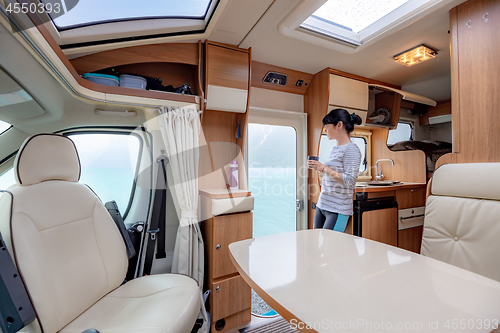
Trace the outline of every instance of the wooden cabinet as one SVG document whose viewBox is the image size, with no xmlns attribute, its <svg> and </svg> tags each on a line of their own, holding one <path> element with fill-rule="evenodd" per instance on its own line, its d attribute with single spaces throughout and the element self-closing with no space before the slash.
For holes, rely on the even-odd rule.
<svg viewBox="0 0 500 333">
<path fill-rule="evenodd" d="M 70 61 L 77 74 L 75 78 L 82 87 L 108 94 L 143 97 L 198 104 L 203 94 L 200 77 L 201 71 L 201 42 L 196 43 L 177 43 L 144 45 L 128 47 L 99 52 L 71 59 Z M 102 85 L 85 80 L 80 75 L 93 72 L 115 75 L 124 74 L 132 74 L 148 76 L 161 79 L 162 85 L 177 87 L 187 83 L 194 95 L 187 95 L 155 90 L 144 90 L 121 87 L 115 87 Z"/>
<path fill-rule="evenodd" d="M 421 243 L 423 231 L 423 226 L 415 227 L 398 231 L 398 247 L 403 249 L 417 253 L 420 253 Z"/>
<path fill-rule="evenodd" d="M 200 189 L 226 189 L 227 181 L 221 174 L 220 169 L 228 170 L 230 161 L 236 160 L 239 167 L 239 189 L 247 189 L 244 156 L 245 139 L 248 117 L 248 106 L 250 95 L 250 84 L 251 50 L 242 49 L 235 46 L 207 41 L 205 45 L 205 85 L 206 107 L 202 115 L 201 122 L 203 132 L 202 145 L 207 144 L 209 157 L 199 161 L 203 164 L 199 169 L 209 170 L 212 176 L 200 178 Z M 220 149 L 223 144 L 224 148 Z"/>
<path fill-rule="evenodd" d="M 205 283 L 206 289 L 210 290 L 209 303 L 209 310 L 211 317 L 211 326 L 212 332 L 226 332 L 251 320 L 251 289 L 239 274 L 230 259 L 228 245 L 234 242 L 246 239 L 252 238 L 253 224 L 253 212 L 241 212 L 225 215 L 213 216 L 202 222 L 203 238 L 204 236 L 206 257 L 205 264 Z"/>
<path fill-rule="evenodd" d="M 397 246 L 398 242 L 398 235 L 397 224 L 398 212 L 397 208 L 387 208 L 385 209 L 375 210 L 364 212 L 362 218 L 363 221 L 362 226 L 362 237 L 383 243 L 394 246 Z"/>
<path fill-rule="evenodd" d="M 397 190 L 396 193 L 396 200 L 398 204 L 398 209 L 403 209 L 415 207 L 425 206 L 426 202 L 425 200 L 426 196 L 426 190 L 425 186 L 420 188 L 416 188 Z"/>
<path fill-rule="evenodd" d="M 206 66 L 205 70 L 206 76 L 205 80 L 206 106 L 207 110 L 234 112 L 239 113 L 246 113 L 248 106 L 250 83 L 250 70 L 251 58 L 250 51 L 233 46 L 208 41 L 206 44 Z"/>
</svg>

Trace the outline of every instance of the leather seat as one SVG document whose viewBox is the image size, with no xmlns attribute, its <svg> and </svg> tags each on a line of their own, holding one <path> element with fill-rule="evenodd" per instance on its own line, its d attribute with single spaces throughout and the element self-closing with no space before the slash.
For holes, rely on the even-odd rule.
<svg viewBox="0 0 500 333">
<path fill-rule="evenodd" d="M 146 332 L 151 333 L 177 332 L 182 333 L 191 331 L 200 309 L 200 290 L 196 281 L 184 275 L 168 274 L 149 276 L 136 279 L 122 285 L 126 274 L 128 263 L 125 246 L 118 230 L 104 206 L 90 188 L 78 182 L 80 174 L 80 162 L 75 146 L 71 140 L 60 135 L 40 134 L 27 139 L 19 151 L 14 164 L 17 184 L 8 189 L 14 196 L 9 236 L 16 264 L 26 286 L 36 312 L 38 320 L 44 333 L 60 332 L 69 333 L 79 333 L 92 328 L 104 333 Z"/>
<path fill-rule="evenodd" d="M 500 281 L 500 262 L 495 255 L 500 252 L 500 180 L 500 163 L 470 163 L 466 164 L 450 164 L 444 165 L 437 169 L 432 177 L 431 194 L 427 200 L 421 251 L 422 255 L 428 256 L 471 271 L 495 280 Z"/>
</svg>

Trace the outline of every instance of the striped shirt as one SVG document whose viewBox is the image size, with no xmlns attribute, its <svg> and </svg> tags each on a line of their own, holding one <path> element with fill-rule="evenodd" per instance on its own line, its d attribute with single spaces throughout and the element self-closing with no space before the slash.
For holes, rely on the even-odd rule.
<svg viewBox="0 0 500 333">
<path fill-rule="evenodd" d="M 324 165 L 333 170 L 342 174 L 343 185 L 337 182 L 325 174 L 323 174 L 321 193 L 317 205 L 320 209 L 345 215 L 353 215 L 353 196 L 355 183 L 359 173 L 359 169 L 361 161 L 361 152 L 357 145 L 351 141 L 345 145 L 333 147 L 329 158 L 325 161 Z"/>
</svg>

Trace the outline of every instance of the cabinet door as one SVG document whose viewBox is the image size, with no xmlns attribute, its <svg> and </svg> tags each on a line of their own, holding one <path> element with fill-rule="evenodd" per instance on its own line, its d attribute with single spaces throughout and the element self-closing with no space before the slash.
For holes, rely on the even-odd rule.
<svg viewBox="0 0 500 333">
<path fill-rule="evenodd" d="M 384 209 L 364 212 L 362 216 L 362 237 L 394 246 L 397 246 L 398 229 L 397 222 L 398 212 L 396 207 Z"/>
<path fill-rule="evenodd" d="M 213 270 L 213 279 L 237 272 L 229 256 L 229 251 L 228 247 L 231 243 L 242 240 L 252 238 L 252 221 L 253 213 L 248 213 L 224 215 L 213 217 L 213 239 L 212 246 L 214 247 L 212 250 L 213 255 L 211 259 Z"/>
<path fill-rule="evenodd" d="M 416 188 L 412 189 L 404 189 L 396 191 L 396 200 L 398 204 L 399 209 L 403 209 L 415 207 L 425 206 L 426 188 Z"/>
<path fill-rule="evenodd" d="M 420 253 L 421 245 L 423 230 L 423 226 L 419 226 L 411 228 L 402 230 L 399 231 L 398 247 L 417 253 Z"/>
<path fill-rule="evenodd" d="M 222 280 L 209 286 L 211 291 L 210 296 L 210 302 L 212 321 L 213 322 L 231 315 L 251 307 L 251 288 L 240 275 L 230 278 Z"/>
<path fill-rule="evenodd" d="M 242 113 L 246 113 L 249 86 L 250 70 L 250 56 L 248 50 L 229 48 L 213 44 L 207 43 L 206 50 L 206 97 L 207 101 L 206 108 L 208 110 L 225 111 Z"/>
</svg>

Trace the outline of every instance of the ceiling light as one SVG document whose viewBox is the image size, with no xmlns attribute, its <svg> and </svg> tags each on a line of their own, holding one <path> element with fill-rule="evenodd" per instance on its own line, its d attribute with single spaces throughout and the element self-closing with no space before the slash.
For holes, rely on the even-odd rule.
<svg viewBox="0 0 500 333">
<path fill-rule="evenodd" d="M 434 58 L 437 53 L 436 51 L 430 48 L 423 45 L 418 46 L 413 48 L 409 50 L 403 52 L 393 57 L 395 61 L 399 63 L 409 67 L 432 58 Z"/>
</svg>

